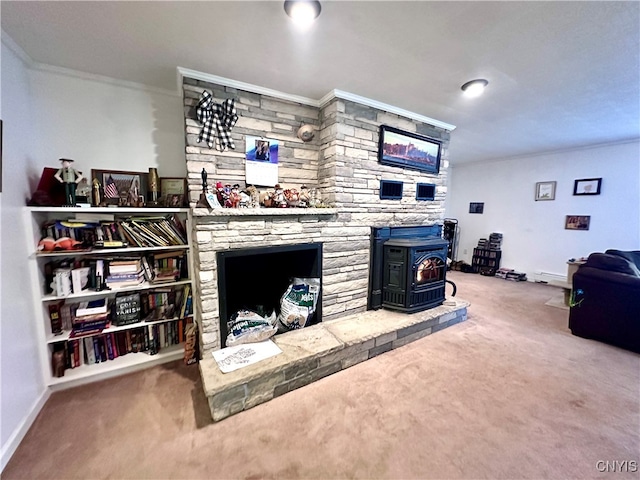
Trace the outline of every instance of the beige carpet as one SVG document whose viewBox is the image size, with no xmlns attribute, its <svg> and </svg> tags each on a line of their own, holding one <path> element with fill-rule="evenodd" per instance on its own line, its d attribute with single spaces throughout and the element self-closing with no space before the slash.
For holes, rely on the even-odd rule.
<svg viewBox="0 0 640 480">
<path fill-rule="evenodd" d="M 640 461 L 640 355 L 571 335 L 567 327 L 568 311 L 544 305 L 556 290 L 541 284 L 513 282 L 452 271 L 449 276 L 458 283 L 458 296 L 470 301 L 469 320 L 363 363 L 215 424 L 211 423 L 196 368 L 173 364 L 53 394 L 2 475 L 2 479 L 27 478 L 250 478 L 469 478 L 638 478 L 639 473 L 599 473 L 597 461 Z"/>
</svg>

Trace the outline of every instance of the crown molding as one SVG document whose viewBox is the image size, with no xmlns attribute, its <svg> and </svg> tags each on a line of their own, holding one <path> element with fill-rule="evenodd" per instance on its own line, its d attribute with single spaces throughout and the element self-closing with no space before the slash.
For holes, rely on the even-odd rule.
<svg viewBox="0 0 640 480">
<path fill-rule="evenodd" d="M 2 29 L 0 34 L 1 36 L 1 42 L 19 58 L 28 68 L 32 68 L 35 63 L 31 57 Z"/>
<path fill-rule="evenodd" d="M 121 87 L 175 97 L 178 96 L 174 90 L 151 86 L 139 83 L 122 80 L 110 77 L 47 64 L 34 61 L 3 29 L 1 32 L 1 42 L 21 59 L 29 70 L 59 75 Z"/>
<path fill-rule="evenodd" d="M 450 124 L 413 112 L 358 95 L 336 89 L 331 91 L 320 100 L 322 107 L 334 98 L 337 98 L 350 101 L 382 110 L 428 124 L 449 131 L 453 131 L 457 126 Z"/>
<path fill-rule="evenodd" d="M 298 96 L 259 86 L 193 70 L 181 67 L 177 67 L 177 82 L 178 92 L 182 92 L 183 77 L 213 83 L 224 86 L 238 89 L 258 94 L 265 95 L 284 100 L 320 108 L 324 106 L 336 98 L 350 101 L 375 108 L 441 128 L 448 131 L 453 131 L 456 126 L 413 112 L 364 97 L 337 89 L 332 90 L 318 100 L 306 97 Z"/>
<path fill-rule="evenodd" d="M 207 82 L 238 89 L 258 94 L 265 95 L 280 99 L 298 103 L 315 107 L 319 107 L 319 101 L 310 98 L 294 95 L 260 86 L 218 76 L 188 69 L 181 67 L 177 67 L 177 84 L 178 90 L 182 95 L 182 81 L 184 77 Z"/>
<path fill-rule="evenodd" d="M 31 70 L 66 76 L 73 78 L 95 82 L 141 91 L 175 97 L 178 96 L 174 90 L 151 86 L 145 84 L 118 79 L 111 77 L 76 70 L 42 63 L 34 62 Z"/>
</svg>

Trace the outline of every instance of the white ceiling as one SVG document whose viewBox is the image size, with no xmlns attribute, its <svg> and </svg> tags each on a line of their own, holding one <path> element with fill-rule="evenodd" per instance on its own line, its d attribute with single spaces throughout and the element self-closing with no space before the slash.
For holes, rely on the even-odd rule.
<svg viewBox="0 0 640 480">
<path fill-rule="evenodd" d="M 299 32 L 285 16 L 282 1 L 218 2 L 161 1 L 149 2 L 29 2 L 1 1 L 1 27 L 34 61 L 167 89 L 176 89 L 176 67 L 179 66 L 317 100 L 336 88 L 458 126 L 451 137 L 450 158 L 452 164 L 524 155 L 638 138 L 640 134 L 640 2 L 370 2 L 323 1 L 320 18 L 307 33 Z M 462 97 L 460 87 L 465 81 L 481 77 L 491 82 L 484 96 L 474 100 Z"/>
</svg>

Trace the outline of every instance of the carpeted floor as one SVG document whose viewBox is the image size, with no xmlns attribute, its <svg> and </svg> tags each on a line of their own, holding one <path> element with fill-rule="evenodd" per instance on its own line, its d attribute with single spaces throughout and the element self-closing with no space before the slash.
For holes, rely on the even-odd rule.
<svg viewBox="0 0 640 480">
<path fill-rule="evenodd" d="M 2 475 L 3 480 L 19 478 L 152 478 L 239 478 L 243 479 L 276 478 L 474 478 L 639 478 L 638 472 L 600 474 L 604 461 L 635 461 L 640 469 L 640 355 L 571 335 L 567 327 L 568 311 L 544 304 L 558 291 L 550 286 L 451 272 L 448 276 L 458 284 L 458 296 L 471 302 L 468 321 L 382 355 L 213 425 L 196 369 L 176 363 L 53 394 Z"/>
</svg>

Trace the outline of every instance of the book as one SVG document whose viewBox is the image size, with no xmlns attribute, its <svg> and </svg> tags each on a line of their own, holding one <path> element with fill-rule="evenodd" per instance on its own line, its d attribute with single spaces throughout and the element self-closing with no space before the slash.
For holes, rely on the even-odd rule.
<svg viewBox="0 0 640 480">
<path fill-rule="evenodd" d="M 103 361 L 101 354 L 100 348 L 99 337 L 96 336 L 92 337 L 92 338 L 94 354 L 96 361 L 96 363 L 99 363 Z"/>
<path fill-rule="evenodd" d="M 80 303 L 75 313 L 75 317 L 105 313 L 107 312 L 107 302 L 106 298 L 102 298 L 96 300 L 84 302 Z"/>
<path fill-rule="evenodd" d="M 141 262 L 143 268 L 143 272 L 146 280 L 151 282 L 155 278 L 155 274 L 153 270 L 150 265 L 148 258 L 145 256 L 146 257 L 142 257 Z"/>
<path fill-rule="evenodd" d="M 85 345 L 85 349 L 87 361 L 86 363 L 90 365 L 96 363 L 95 353 L 94 348 L 94 343 L 92 338 L 85 338 L 84 341 Z"/>
<path fill-rule="evenodd" d="M 191 295 L 191 285 L 187 284 L 184 288 L 182 298 L 182 302 L 179 315 L 180 318 L 184 318 L 187 314 L 187 307 L 188 299 Z"/>
<path fill-rule="evenodd" d="M 90 280 L 89 282 L 91 268 L 88 266 L 74 269 L 71 271 L 72 285 L 73 293 L 76 294 L 88 289 L 90 285 Z"/>
<path fill-rule="evenodd" d="M 70 295 L 72 292 L 71 273 L 71 269 L 67 268 L 59 268 L 54 271 L 54 285 L 55 283 L 54 293 L 58 296 L 64 297 Z"/>
<path fill-rule="evenodd" d="M 50 319 L 51 331 L 53 335 L 59 335 L 63 332 L 62 324 L 61 307 L 62 303 L 52 303 L 48 305 L 49 315 Z"/>
<path fill-rule="evenodd" d="M 126 295 L 117 295 L 115 301 L 115 315 L 113 320 L 114 324 L 119 326 L 132 324 L 140 321 L 141 305 L 140 293 L 138 292 Z"/>
</svg>

